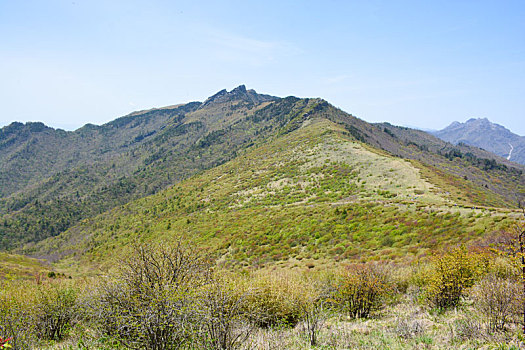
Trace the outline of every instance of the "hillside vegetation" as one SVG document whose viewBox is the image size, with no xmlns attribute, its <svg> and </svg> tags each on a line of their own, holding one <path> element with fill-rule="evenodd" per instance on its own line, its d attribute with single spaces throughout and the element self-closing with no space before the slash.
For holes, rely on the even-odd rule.
<svg viewBox="0 0 525 350">
<path fill-rule="evenodd" d="M 265 106 L 264 102 L 256 106 L 250 100 L 246 101 L 241 97 L 252 96 L 245 89 L 230 92 L 229 99 L 218 104 L 209 99 L 200 109 L 200 103 L 193 103 L 175 108 L 157 110 L 134 114 L 94 129 L 100 129 L 107 134 L 104 139 L 113 143 L 120 139 L 127 144 L 113 147 L 111 143 L 105 143 L 101 148 L 118 149 L 102 159 L 96 156 L 86 158 L 84 164 L 79 165 L 71 164 L 64 170 L 58 172 L 50 177 L 0 200 L 0 245 L 7 248 L 14 248 L 25 242 L 36 242 L 64 231 L 82 219 L 96 215 L 123 203 L 154 193 L 197 172 L 214 166 L 234 157 L 236 151 L 254 142 L 257 137 L 266 137 L 279 126 L 279 122 L 269 122 L 267 116 L 253 123 L 246 120 L 238 121 L 239 117 L 254 113 Z M 116 129 L 127 129 L 131 123 L 143 133 L 134 138 L 129 133 L 112 131 Z M 140 126 L 144 120 L 155 120 L 157 129 L 153 131 Z M 301 100 L 296 108 L 294 101 L 282 101 L 286 112 L 301 107 Z M 39 168 L 39 152 L 31 153 L 34 160 L 29 168 Z M 26 167 L 18 158 L 7 163 Z M 61 145 L 53 151 L 59 153 L 69 146 Z M 9 171 L 6 177 L 16 179 L 16 175 Z M 92 143 L 97 143 L 93 136 L 85 136 Z M 261 100 L 271 99 L 262 95 Z M 81 133 L 85 127 L 73 133 Z M 45 150 L 39 146 L 40 151 Z"/>
<path fill-rule="evenodd" d="M 525 196 L 525 167 L 470 145 L 452 145 L 423 132 L 387 124 L 369 124 L 317 98 L 275 97 L 258 94 L 241 86 L 229 92 L 224 89 L 205 101 L 134 113 L 102 126 L 86 126 L 74 132 L 57 131 L 39 124 L 13 124 L 0 132 L 0 180 L 7 184 L 0 195 L 0 248 L 8 252 L 0 252 L 0 349 L 7 343 L 15 349 L 381 349 L 457 349 L 478 348 L 517 349 L 523 347 L 521 304 L 522 261 L 515 235 L 525 229 L 517 202 Z M 68 146 L 85 136 L 84 144 Z M 28 173 L 15 178 L 26 166 Z"/>
<path fill-rule="evenodd" d="M 35 280 L 39 279 L 41 275 L 46 275 L 53 270 L 50 265 L 38 260 L 19 255 L 6 253 L 0 253 L 0 280 L 17 280 L 22 279 Z"/>
<path fill-rule="evenodd" d="M 443 179 L 446 189 L 433 184 L 423 177 L 423 172 L 411 162 L 377 151 L 354 139 L 340 126 L 323 118 L 311 118 L 295 130 L 259 146 L 254 146 L 231 161 L 193 177 L 157 194 L 124 205 L 92 219 L 86 220 L 57 237 L 48 239 L 25 249 L 26 253 L 54 260 L 61 258 L 80 256 L 85 263 L 94 262 L 111 265 L 113 257 L 119 256 L 131 242 L 149 242 L 189 238 L 194 244 L 214 251 L 220 263 L 229 266 L 261 266 L 279 264 L 290 267 L 323 265 L 332 261 L 406 260 L 424 256 L 432 250 L 483 239 L 509 227 L 516 217 L 511 211 L 487 207 L 473 207 L 464 193 L 471 188 L 457 187 Z M 493 193 L 490 197 L 505 201 Z"/>
<path fill-rule="evenodd" d="M 41 349 L 253 349 L 469 349 L 520 349 L 525 345 L 525 339 L 520 332 L 520 279 L 518 257 L 504 250 L 468 249 L 462 247 L 440 252 L 428 260 L 408 265 L 381 263 L 338 264 L 320 273 L 307 268 L 293 271 L 282 269 L 234 272 L 219 268 L 212 257 L 180 241 L 160 244 L 137 244 L 113 266 L 112 272 L 98 277 L 78 279 L 50 278 L 38 282 L 0 281 L 0 342 L 18 349 L 36 348 Z"/>
<path fill-rule="evenodd" d="M 6 154 L 11 156 L 2 168 L 6 184 L 3 188 L 23 187 L 0 199 L 0 245 L 6 249 L 20 248 L 25 244 L 33 244 L 66 231 L 82 221 L 144 196 L 150 195 L 206 169 L 212 168 L 234 158 L 252 145 L 265 143 L 295 130 L 313 118 L 326 119 L 340 126 L 348 137 L 377 152 L 410 160 L 429 184 L 436 185 L 452 195 L 458 204 L 494 207 L 514 207 L 525 191 L 525 178 L 522 167 L 484 151 L 463 145 L 453 146 L 422 132 L 388 125 L 372 125 L 335 108 L 322 99 L 277 98 L 258 94 L 241 86 L 229 92 L 223 90 L 202 103 L 195 103 L 135 113 L 99 127 L 89 125 L 74 132 L 64 132 L 40 126 L 15 124 L 2 130 Z M 32 177 L 22 186 L 15 170 L 27 167 Z M 53 142 L 57 135 L 63 135 L 60 145 Z M 50 162 L 38 152 L 44 152 L 54 160 Z M 33 147 L 25 153 L 16 151 L 29 146 Z M 82 142 L 76 143 L 78 138 L 86 139 Z"/>
</svg>

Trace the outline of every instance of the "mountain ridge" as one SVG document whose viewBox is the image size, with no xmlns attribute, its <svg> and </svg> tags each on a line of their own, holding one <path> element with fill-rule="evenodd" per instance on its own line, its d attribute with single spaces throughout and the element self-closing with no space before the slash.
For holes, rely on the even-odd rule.
<svg viewBox="0 0 525 350">
<path fill-rule="evenodd" d="M 435 186 L 415 163 L 381 152 L 355 139 L 344 127 L 317 115 L 304 120 L 300 127 L 262 144 L 252 146 L 230 161 L 187 179 L 156 194 L 131 202 L 78 224 L 60 235 L 25 248 L 24 253 L 77 266 L 94 264 L 101 268 L 110 268 L 113 259 L 133 241 L 150 242 L 177 240 L 182 236 L 196 246 L 211 250 L 221 264 L 234 267 L 254 267 L 277 263 L 291 266 L 322 263 L 333 258 L 337 261 L 386 258 L 401 261 L 416 251 L 423 254 L 433 248 L 468 242 L 501 229 L 511 221 L 500 212 L 493 213 L 485 207 L 470 208 L 471 203 L 458 204 L 453 188 Z"/>
<path fill-rule="evenodd" d="M 59 234 L 83 218 L 92 216 L 133 199 L 151 194 L 197 172 L 222 163 L 234 157 L 237 151 L 275 132 L 289 120 L 285 113 L 306 108 L 315 101 L 291 98 L 272 100 L 278 104 L 272 106 L 269 101 L 255 105 L 247 100 L 231 99 L 199 109 L 200 103 L 187 104 L 172 110 L 156 110 L 136 116 L 126 116 L 98 127 L 87 125 L 70 135 L 88 140 L 91 145 L 91 153 L 83 150 L 86 163 L 68 164 L 67 159 L 62 163 L 63 169 L 19 191 L 0 199 L 0 242 L 7 247 L 12 247 L 21 240 L 26 242 L 38 240 Z M 129 135 L 116 140 L 114 135 L 129 129 L 133 131 L 131 141 Z M 33 159 L 29 157 L 21 163 L 13 163 L 20 169 Z M 100 137 L 94 139 L 92 135 L 110 138 L 110 143 L 103 143 Z M 121 153 L 115 151 L 114 143 L 120 146 Z M 143 124 L 161 127 L 145 129 Z M 67 147 L 61 144 L 54 152 Z M 47 149 L 39 150 L 47 154 Z"/>
<path fill-rule="evenodd" d="M 445 128 L 441 130 L 433 132 L 434 135 L 448 142 L 456 144 L 463 143 L 482 148 L 507 159 L 521 164 L 525 164 L 525 137 L 513 133 L 508 129 L 501 125 L 491 122 L 486 118 L 469 118 L 465 123 L 454 122 Z"/>
<path fill-rule="evenodd" d="M 100 126 L 86 125 L 74 132 L 59 132 L 81 141 L 79 149 L 67 150 L 66 155 L 80 157 L 76 162 L 64 157 L 46 165 L 57 171 L 49 175 L 41 175 L 32 183 L 0 198 L 0 242 L 2 246 L 24 252 L 39 251 L 39 242 L 51 240 L 54 247 L 60 240 L 51 238 L 75 229 L 85 220 L 91 219 L 127 204 L 155 194 L 203 172 L 234 160 L 252 147 L 270 143 L 303 128 L 313 120 L 325 120 L 338 126 L 344 136 L 380 154 L 406 160 L 429 182 L 448 189 L 458 204 L 485 207 L 515 207 L 517 198 L 525 194 L 524 167 L 480 149 L 462 144 L 455 146 L 421 131 L 387 124 L 370 124 L 333 106 L 325 100 L 318 98 L 277 97 L 258 94 L 242 85 L 229 92 L 222 90 L 205 101 L 135 112 Z M 4 174 L 12 168 L 21 169 L 32 161 L 45 162 L 37 153 L 36 157 L 13 158 L 2 170 Z M 51 140 L 60 140 L 38 151 L 45 153 L 52 148 L 56 155 L 68 143 L 52 132 Z M 29 142 L 10 149 L 13 156 L 20 148 L 29 147 L 26 156 L 38 147 Z M 43 124 L 28 126 L 36 129 L 43 128 Z M 46 169 L 44 165 L 35 170 Z"/>
</svg>

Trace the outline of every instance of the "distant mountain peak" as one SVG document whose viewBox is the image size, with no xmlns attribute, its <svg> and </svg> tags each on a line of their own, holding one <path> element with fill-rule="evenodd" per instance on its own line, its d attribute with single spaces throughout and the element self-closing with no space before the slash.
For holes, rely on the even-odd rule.
<svg viewBox="0 0 525 350">
<path fill-rule="evenodd" d="M 466 121 L 466 123 L 472 123 L 477 122 L 486 123 L 488 123 L 486 122 L 491 123 L 488 119 L 489 118 L 483 117 L 485 118 L 471 118 Z"/>
<path fill-rule="evenodd" d="M 238 101 L 238 100 L 250 103 L 258 103 L 276 100 L 280 98 L 277 97 L 263 94 L 258 94 L 254 89 L 247 90 L 245 85 L 240 85 L 229 92 L 225 89 L 221 90 L 207 99 L 199 108 L 204 108 L 217 103 L 217 104 L 229 102 Z"/>
<path fill-rule="evenodd" d="M 231 93 L 245 93 L 247 92 L 246 87 L 245 85 L 239 85 L 239 86 L 232 90 Z M 254 91 L 253 89 L 252 91 Z"/>
<path fill-rule="evenodd" d="M 444 131 L 447 131 L 461 129 L 472 129 L 474 130 L 478 128 L 482 128 L 494 130 L 500 129 L 503 130 L 507 130 L 506 128 L 498 124 L 491 122 L 488 118 L 484 117 L 485 118 L 471 118 L 464 122 L 464 123 L 456 121 L 453 122 L 448 126 L 440 131 L 437 131 L 437 133 Z"/>
<path fill-rule="evenodd" d="M 463 123 L 455 121 L 445 128 L 432 134 L 446 141 L 454 144 L 463 143 L 479 147 L 518 163 L 525 164 L 525 137 L 514 134 L 509 130 L 503 126 L 492 122 L 486 118 L 471 118 Z"/>
</svg>

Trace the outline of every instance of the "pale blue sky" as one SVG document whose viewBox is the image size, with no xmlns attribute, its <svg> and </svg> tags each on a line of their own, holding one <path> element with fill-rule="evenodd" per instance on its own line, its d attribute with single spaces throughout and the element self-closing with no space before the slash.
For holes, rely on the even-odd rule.
<svg viewBox="0 0 525 350">
<path fill-rule="evenodd" d="M 130 1 L 59 0 L 37 1 L 0 0 L 0 127 L 14 121 L 42 121 L 51 126 L 73 129 L 89 122 L 100 124 L 136 110 L 204 99 L 223 88 L 232 89 L 241 83 L 260 92 L 279 96 L 322 97 L 342 109 L 368 121 L 388 121 L 394 124 L 439 129 L 455 120 L 464 121 L 472 117 L 486 117 L 509 128 L 518 134 L 525 135 L 525 1 L 176 1 Z"/>
</svg>

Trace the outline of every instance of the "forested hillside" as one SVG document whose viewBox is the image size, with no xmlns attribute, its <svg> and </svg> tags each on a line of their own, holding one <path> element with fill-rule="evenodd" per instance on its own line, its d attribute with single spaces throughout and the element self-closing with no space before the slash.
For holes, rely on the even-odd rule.
<svg viewBox="0 0 525 350">
<path fill-rule="evenodd" d="M 265 143 L 252 146 L 227 163 L 196 175 L 155 195 L 131 202 L 91 219 L 83 221 L 60 235 L 26 247 L 24 253 L 55 261 L 66 258 L 75 267 L 80 260 L 83 266 L 112 266 L 114 257 L 122 256 L 132 242 L 153 242 L 178 240 L 181 236 L 191 241 L 193 245 L 210 250 L 222 264 L 232 267 L 256 267 L 283 264 L 287 266 L 323 265 L 332 261 L 406 260 L 427 254 L 435 249 L 483 240 L 510 227 L 515 217 L 510 210 L 493 208 L 491 204 L 508 203 L 504 196 L 486 189 L 477 197 L 478 185 L 448 174 L 432 172 L 432 168 L 418 161 L 406 160 L 373 148 L 357 139 L 344 127 L 316 114 L 303 115 L 301 123 Z"/>
<path fill-rule="evenodd" d="M 279 98 L 258 94 L 241 86 L 229 92 L 223 90 L 202 103 L 198 102 L 134 113 L 101 126 L 88 125 L 74 132 L 67 132 L 48 128 L 41 124 L 14 124 L 2 129 L 3 164 L 2 175 L 7 189 L 0 200 L 0 243 L 5 249 L 20 248 L 25 244 L 38 242 L 49 237 L 56 236 L 82 221 L 141 197 L 153 194 L 197 173 L 224 163 L 253 145 L 263 144 L 297 129 L 309 120 L 324 119 L 341 126 L 345 135 L 362 144 L 382 152 L 411 161 L 427 181 L 443 188 L 450 188 L 459 204 L 513 208 L 524 191 L 523 167 L 479 149 L 462 145 L 454 146 L 422 132 L 385 124 L 370 124 L 340 110 L 321 99 Z M 16 176 L 17 172 L 28 173 L 25 177 Z"/>
</svg>

